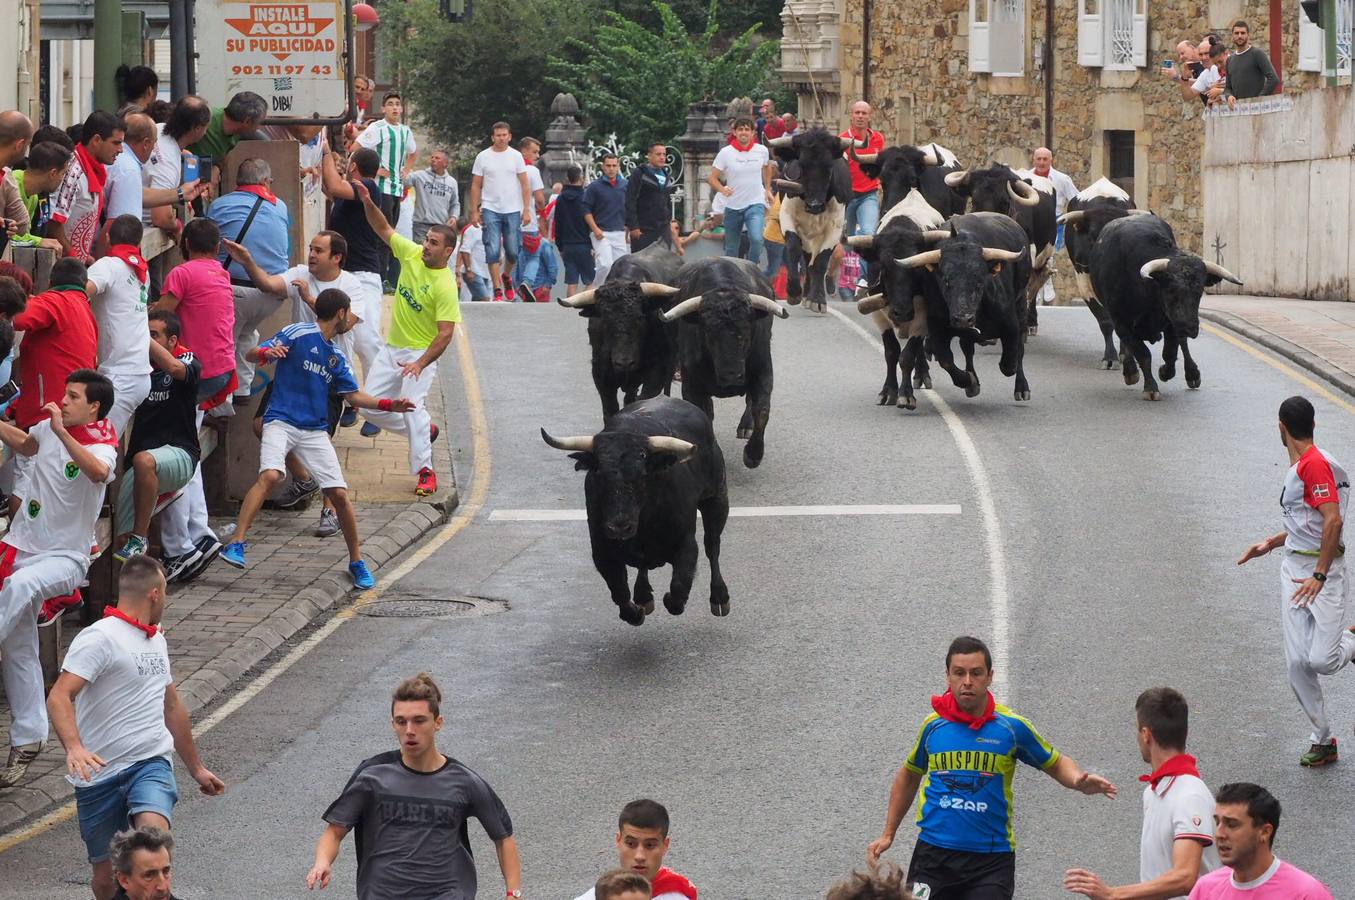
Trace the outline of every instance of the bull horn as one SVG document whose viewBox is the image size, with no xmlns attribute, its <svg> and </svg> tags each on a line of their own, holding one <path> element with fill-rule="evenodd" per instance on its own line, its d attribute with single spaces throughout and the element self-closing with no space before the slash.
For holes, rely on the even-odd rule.
<svg viewBox="0 0 1355 900">
<path fill-rule="evenodd" d="M 954 236 L 949 230 L 941 229 L 931 229 L 923 232 L 922 238 L 925 243 L 933 243 L 948 239 Z"/>
<path fill-rule="evenodd" d="M 672 322 L 696 311 L 700 308 L 703 298 L 702 294 L 682 301 L 671 309 L 666 311 L 661 315 L 666 322 Z"/>
<path fill-rule="evenodd" d="M 842 150 L 845 151 L 849 149 L 861 149 L 869 146 L 869 137 L 864 140 L 858 140 L 854 137 L 850 138 L 846 138 L 839 136 L 839 142 Z"/>
<path fill-rule="evenodd" d="M 1056 224 L 1074 224 L 1085 218 L 1086 214 L 1086 210 L 1073 210 L 1065 213 L 1057 218 Z"/>
<path fill-rule="evenodd" d="M 782 149 L 792 147 L 793 136 L 787 135 L 767 140 L 767 147 L 775 149 Z"/>
<path fill-rule="evenodd" d="M 969 170 L 959 170 L 946 175 L 944 180 L 947 187 L 954 188 L 967 184 L 969 177 Z"/>
<path fill-rule="evenodd" d="M 1131 208 L 1126 211 L 1126 216 L 1153 215 L 1153 213 L 1149 210 Z"/>
<path fill-rule="evenodd" d="M 1141 278 L 1149 279 L 1156 273 L 1167 269 L 1170 260 L 1167 258 L 1155 258 L 1142 265 L 1140 271 Z"/>
<path fill-rule="evenodd" d="M 592 452 L 595 437 L 586 435 L 557 438 L 549 434 L 545 429 L 541 427 L 541 436 L 546 443 L 553 448 L 566 451 L 576 451 Z"/>
<path fill-rule="evenodd" d="M 846 237 L 843 242 L 847 246 L 855 249 L 872 248 L 874 244 L 875 236 L 871 234 L 869 235 L 854 235 Z"/>
<path fill-rule="evenodd" d="M 786 308 L 772 299 L 762 295 L 756 294 L 748 294 L 753 308 L 764 311 L 783 319 L 789 318 L 789 313 Z"/>
<path fill-rule="evenodd" d="M 1242 286 L 1243 282 L 1222 266 L 1205 261 L 1205 266 L 1206 270 L 1209 274 Z"/>
<path fill-rule="evenodd" d="M 1019 179 L 1015 181 L 1007 181 L 1007 191 L 1014 202 L 1024 206 L 1037 206 L 1040 202 L 1038 192 L 1030 185 Z"/>
<path fill-rule="evenodd" d="M 983 259 L 988 262 L 1002 261 L 1005 262 L 1013 262 L 1020 259 L 1025 255 L 1026 251 L 1013 251 L 990 247 L 984 247 L 982 251 Z"/>
<path fill-rule="evenodd" d="M 667 285 L 651 282 L 640 282 L 640 288 L 644 296 L 651 297 L 670 297 L 678 293 L 678 288 Z"/>
<path fill-rule="evenodd" d="M 648 441 L 649 450 L 653 452 L 668 452 L 676 454 L 679 458 L 678 462 L 684 462 L 691 458 L 695 450 L 695 444 L 672 436 L 649 436 Z"/>
<path fill-rule="evenodd" d="M 596 295 L 596 289 L 590 289 L 577 293 L 571 297 L 563 298 L 557 298 L 558 302 L 563 306 L 574 308 L 579 308 L 596 304 L 597 300 Z"/>
<path fill-rule="evenodd" d="M 940 159 L 932 152 L 924 151 L 922 158 L 923 165 L 930 166 L 937 166 L 941 164 Z"/>
<path fill-rule="evenodd" d="M 879 293 L 866 296 L 857 301 L 857 309 L 860 314 L 869 315 L 886 307 L 887 303 L 884 293 Z"/>
<path fill-rule="evenodd" d="M 773 179 L 772 184 L 773 188 L 788 194 L 794 194 L 803 193 L 803 187 L 799 182 L 785 179 Z"/>
<path fill-rule="evenodd" d="M 909 269 L 923 266 L 934 265 L 940 262 L 942 253 L 941 250 L 932 250 L 920 253 L 901 259 L 896 259 L 897 264 L 905 268 Z"/>
<path fill-rule="evenodd" d="M 852 156 L 858 163 L 873 164 L 875 163 L 878 157 L 879 153 L 859 154 L 853 153 Z"/>
</svg>

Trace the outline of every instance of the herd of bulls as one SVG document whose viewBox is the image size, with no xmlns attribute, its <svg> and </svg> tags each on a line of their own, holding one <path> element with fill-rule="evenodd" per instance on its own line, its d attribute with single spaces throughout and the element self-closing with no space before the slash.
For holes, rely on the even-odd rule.
<svg viewBox="0 0 1355 900">
<path fill-rule="evenodd" d="M 783 169 L 774 187 L 784 195 L 779 222 L 785 235 L 789 303 L 826 311 L 825 276 L 852 196 L 847 154 L 881 184 L 885 212 L 875 233 L 845 239 L 869 265 L 869 293 L 856 304 L 880 329 L 887 369 L 879 403 L 916 408 L 915 387 L 930 387 L 929 358 L 972 398 L 981 390 L 973 359 L 976 345 L 1000 344 L 999 371 L 1014 380 L 1015 400 L 1031 399 L 1024 369 L 1025 341 L 1037 328 L 1037 296 L 1048 275 L 1060 221 L 1080 287 L 1105 336 L 1105 369 L 1122 362 L 1125 384 L 1136 384 L 1142 371 L 1146 399 L 1160 399 L 1148 345 L 1164 341 L 1159 378 L 1172 379 L 1179 351 L 1189 388 L 1199 388 L 1200 374 L 1186 343 L 1199 334 L 1199 302 L 1205 286 L 1238 279 L 1225 269 L 1180 250 L 1167 222 L 1136 208 L 1124 192 L 1103 178 L 1073 199 L 1058 220 L 1053 185 L 1046 179 L 1001 165 L 965 170 L 952 152 L 938 145 L 889 147 L 872 155 L 856 152 L 863 146 L 819 128 L 769 142 Z M 601 398 L 605 427 L 595 435 L 557 438 L 542 430 L 547 445 L 569 452 L 586 475 L 585 496 L 593 559 L 625 621 L 638 626 L 655 607 L 647 571 L 672 564 L 674 576 L 662 602 L 672 615 L 684 611 L 697 563 L 696 512 L 702 515 L 705 551 L 712 569 L 710 604 L 715 616 L 729 613 L 729 592 L 718 567 L 721 536 L 729 511 L 723 456 L 712 427 L 715 397 L 745 397 L 745 408 L 737 430 L 747 468 L 763 460 L 773 381 L 771 343 L 772 317 L 789 317 L 760 268 L 748 261 L 722 257 L 686 262 L 661 242 L 616 262 L 603 285 L 558 302 L 587 317 L 593 379 Z M 668 397 L 675 370 L 681 374 L 682 401 Z M 632 590 L 626 567 L 639 570 Z M 958 341 L 964 366 L 952 354 Z"/>
</svg>

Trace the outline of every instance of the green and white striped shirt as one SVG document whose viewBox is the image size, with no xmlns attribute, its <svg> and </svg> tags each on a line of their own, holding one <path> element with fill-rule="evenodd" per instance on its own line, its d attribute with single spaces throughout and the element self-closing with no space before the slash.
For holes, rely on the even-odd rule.
<svg viewBox="0 0 1355 900">
<path fill-rule="evenodd" d="M 357 142 L 360 146 L 376 151 L 380 160 L 380 166 L 390 172 L 388 176 L 377 178 L 378 189 L 384 194 L 399 197 L 403 196 L 404 184 L 401 175 L 407 156 L 417 150 L 416 143 L 409 127 L 402 124 L 391 125 L 383 119 L 371 124 L 359 134 Z"/>
</svg>

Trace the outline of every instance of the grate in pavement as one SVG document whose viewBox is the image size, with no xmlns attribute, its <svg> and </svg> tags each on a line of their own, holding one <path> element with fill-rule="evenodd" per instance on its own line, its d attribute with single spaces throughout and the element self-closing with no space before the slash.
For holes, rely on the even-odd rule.
<svg viewBox="0 0 1355 900">
<path fill-rule="evenodd" d="M 414 598 L 403 599 L 379 600 L 360 606 L 358 610 L 363 616 L 378 617 L 446 618 L 476 612 L 477 606 L 472 600 L 453 598 Z"/>
</svg>

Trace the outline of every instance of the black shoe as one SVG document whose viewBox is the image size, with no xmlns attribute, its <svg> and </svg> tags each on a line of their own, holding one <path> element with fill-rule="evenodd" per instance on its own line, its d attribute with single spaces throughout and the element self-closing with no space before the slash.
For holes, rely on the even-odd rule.
<svg viewBox="0 0 1355 900">
<path fill-rule="evenodd" d="M 162 562 L 166 572 L 166 583 L 177 583 L 184 580 L 184 575 L 201 560 L 201 551 L 195 548 L 184 554 L 175 556 L 170 554 L 163 558 Z"/>
<path fill-rule="evenodd" d="M 204 537 L 195 543 L 195 550 L 200 554 L 198 559 L 190 565 L 180 577 L 178 582 L 183 583 L 190 582 L 200 575 L 216 558 L 225 546 L 214 536 L 210 535 Z"/>
</svg>

